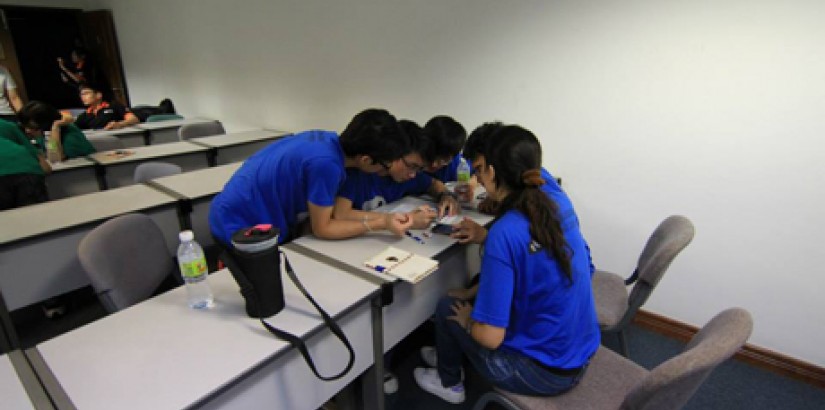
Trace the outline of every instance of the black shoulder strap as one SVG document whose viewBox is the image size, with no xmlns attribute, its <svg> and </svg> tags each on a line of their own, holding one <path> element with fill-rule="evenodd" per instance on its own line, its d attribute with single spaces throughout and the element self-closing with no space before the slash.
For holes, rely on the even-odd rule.
<svg viewBox="0 0 825 410">
<path fill-rule="evenodd" d="M 352 345 L 338 325 L 311 296 L 299 280 L 285 254 L 279 250 L 279 254 L 283 255 L 286 271 L 290 279 L 321 315 L 326 325 L 331 331 L 344 345 L 348 351 L 349 357 L 347 365 L 340 373 L 332 376 L 324 376 L 319 373 L 304 342 L 301 338 L 274 327 L 261 318 L 262 325 L 273 335 L 288 342 L 292 346 L 298 349 L 313 373 L 320 379 L 326 381 L 331 381 L 339 379 L 348 373 L 354 365 L 355 355 Z M 256 292 L 250 291 L 253 285 L 242 275 L 236 275 L 236 271 L 241 272 L 236 262 L 229 252 L 224 251 L 221 258 L 238 281 L 242 292 L 247 297 L 257 298 Z"/>
</svg>

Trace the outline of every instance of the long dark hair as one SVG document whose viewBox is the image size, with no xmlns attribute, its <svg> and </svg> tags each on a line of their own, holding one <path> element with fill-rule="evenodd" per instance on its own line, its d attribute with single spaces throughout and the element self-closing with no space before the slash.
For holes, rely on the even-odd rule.
<svg viewBox="0 0 825 410">
<path fill-rule="evenodd" d="M 517 210 L 526 216 L 530 225 L 529 230 L 532 238 L 557 262 L 568 279 L 573 280 L 572 274 L 570 249 L 565 239 L 558 215 L 558 205 L 539 189 L 545 182 L 540 173 L 542 153 L 539 141 L 530 131 L 515 125 L 508 125 L 500 128 L 490 140 L 485 153 L 486 165 L 495 167 L 495 184 L 510 191 L 503 200 L 498 215 L 502 215 L 510 209 Z"/>
</svg>

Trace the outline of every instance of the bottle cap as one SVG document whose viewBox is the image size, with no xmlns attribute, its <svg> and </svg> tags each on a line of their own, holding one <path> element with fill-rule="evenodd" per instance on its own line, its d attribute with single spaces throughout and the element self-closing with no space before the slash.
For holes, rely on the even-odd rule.
<svg viewBox="0 0 825 410">
<path fill-rule="evenodd" d="M 184 230 L 179 233 L 179 237 L 180 241 L 184 242 L 188 242 L 193 240 L 194 239 L 194 235 L 192 231 L 190 230 Z"/>
</svg>

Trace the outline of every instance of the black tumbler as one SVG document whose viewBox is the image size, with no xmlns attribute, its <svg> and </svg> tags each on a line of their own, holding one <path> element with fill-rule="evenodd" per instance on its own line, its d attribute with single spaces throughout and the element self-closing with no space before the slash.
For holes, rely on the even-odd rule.
<svg viewBox="0 0 825 410">
<path fill-rule="evenodd" d="M 279 229 L 267 224 L 260 224 L 252 227 L 242 229 L 235 232 L 231 238 L 233 249 L 229 250 L 230 255 L 224 261 L 240 287 L 241 293 L 246 302 L 246 311 L 249 316 L 255 318 L 267 318 L 281 311 L 285 307 L 281 274 L 281 263 L 278 245 Z"/>
</svg>

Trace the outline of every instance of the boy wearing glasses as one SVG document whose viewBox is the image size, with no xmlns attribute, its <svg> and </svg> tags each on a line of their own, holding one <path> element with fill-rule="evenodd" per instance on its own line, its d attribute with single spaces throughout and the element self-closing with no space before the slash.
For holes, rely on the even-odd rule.
<svg viewBox="0 0 825 410">
<path fill-rule="evenodd" d="M 410 120 L 402 120 L 398 123 L 410 139 L 412 144 L 412 151 L 392 163 L 382 164 L 384 171 L 373 174 L 369 174 L 355 170 L 349 170 L 346 181 L 336 197 L 334 212 L 335 218 L 346 219 L 356 219 L 364 217 L 373 217 L 381 213 L 371 212 L 381 206 L 398 200 L 407 195 L 417 195 L 428 194 L 439 199 L 439 213 L 444 214 L 456 214 L 460 208 L 454 197 L 444 194 L 447 190 L 443 183 L 424 172 L 426 166 L 421 154 L 426 151 L 428 143 L 420 126 Z M 407 214 L 413 221 L 412 229 L 422 229 L 428 227 L 438 214 L 429 207 L 423 207 Z"/>
<path fill-rule="evenodd" d="M 210 208 L 209 223 L 213 235 L 226 246 L 230 246 L 232 234 L 242 228 L 258 224 L 272 224 L 280 230 L 279 243 L 286 242 L 302 234 L 301 224 L 308 218 L 312 233 L 321 239 L 342 239 L 356 236 L 375 230 L 387 230 L 401 236 L 413 223 L 406 215 L 390 214 L 363 217 L 356 220 L 333 218 L 333 207 L 336 194 L 345 182 L 347 169 L 355 169 L 367 173 L 386 172 L 386 167 L 410 151 L 408 137 L 400 129 L 394 116 L 382 109 L 367 109 L 356 115 L 340 135 L 331 131 L 312 130 L 299 133 L 275 141 L 246 160 L 243 165 L 226 184 L 222 192 L 215 197 Z"/>
<path fill-rule="evenodd" d="M 432 118 L 425 125 L 423 131 L 424 136 L 429 142 L 426 150 L 423 154 L 427 164 L 424 171 L 431 176 L 443 182 L 457 181 L 457 169 L 461 161 L 460 153 L 466 141 L 467 133 L 463 126 L 450 116 L 440 115 Z"/>
</svg>

